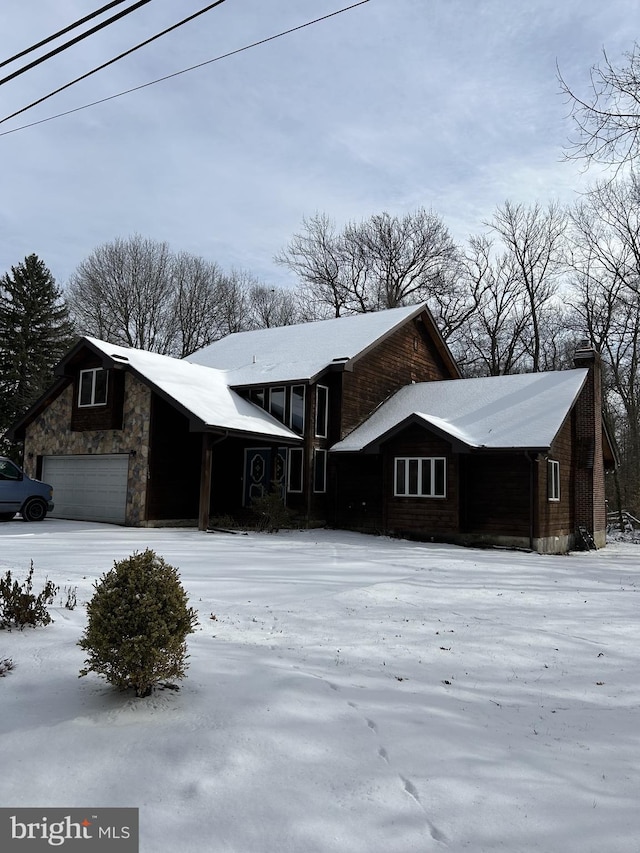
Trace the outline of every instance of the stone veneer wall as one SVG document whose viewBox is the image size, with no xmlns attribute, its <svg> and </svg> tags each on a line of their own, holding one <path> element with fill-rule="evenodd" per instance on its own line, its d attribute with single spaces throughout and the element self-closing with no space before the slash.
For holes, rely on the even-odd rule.
<svg viewBox="0 0 640 853">
<path fill-rule="evenodd" d="M 151 396 L 151 389 L 127 372 L 125 376 L 125 397 L 122 430 L 95 430 L 71 432 L 70 428 L 74 389 L 72 385 L 68 386 L 56 400 L 27 427 L 25 439 L 24 466 L 26 473 L 33 477 L 36 473 L 36 456 L 49 455 L 111 454 L 136 452 L 129 459 L 129 467 L 126 512 L 126 524 L 136 526 L 146 521 L 146 491 L 148 475 L 149 447 L 149 420 Z"/>
</svg>

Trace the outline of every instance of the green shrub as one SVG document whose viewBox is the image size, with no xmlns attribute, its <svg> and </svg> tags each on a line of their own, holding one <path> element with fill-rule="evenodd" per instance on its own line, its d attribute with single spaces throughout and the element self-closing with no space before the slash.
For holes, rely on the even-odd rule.
<svg viewBox="0 0 640 853">
<path fill-rule="evenodd" d="M 10 571 L 0 578 L 0 629 L 10 629 L 15 626 L 21 630 L 26 626 L 48 625 L 52 620 L 46 606 L 52 603 L 58 589 L 51 581 L 47 580 L 42 590 L 37 594 L 33 594 L 33 580 L 34 568 L 32 560 L 29 571 L 25 580 L 21 583 L 13 579 Z"/>
<path fill-rule="evenodd" d="M 186 638 L 195 628 L 197 617 L 195 610 L 188 607 L 188 598 L 180 582 L 177 570 L 168 564 L 150 549 L 118 562 L 94 584 L 95 592 L 87 607 L 88 623 L 79 644 L 88 654 L 81 676 L 93 670 L 121 690 L 133 688 L 137 697 L 149 696 L 155 684 L 164 679 L 184 678 L 187 666 Z"/>
<path fill-rule="evenodd" d="M 276 485 L 273 490 L 258 498 L 254 498 L 251 504 L 251 508 L 257 517 L 257 529 L 271 533 L 276 533 L 283 528 L 290 528 L 294 526 L 293 515 L 286 507 Z"/>
</svg>

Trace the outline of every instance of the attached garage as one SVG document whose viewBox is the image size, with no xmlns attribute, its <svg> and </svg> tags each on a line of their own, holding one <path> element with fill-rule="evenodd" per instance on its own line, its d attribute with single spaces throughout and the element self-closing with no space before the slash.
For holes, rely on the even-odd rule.
<svg viewBox="0 0 640 853">
<path fill-rule="evenodd" d="M 84 455 L 43 456 L 42 480 L 53 486 L 55 508 L 52 517 L 80 520 L 116 523 L 125 524 L 129 462 L 129 454 L 92 454 Z"/>
</svg>

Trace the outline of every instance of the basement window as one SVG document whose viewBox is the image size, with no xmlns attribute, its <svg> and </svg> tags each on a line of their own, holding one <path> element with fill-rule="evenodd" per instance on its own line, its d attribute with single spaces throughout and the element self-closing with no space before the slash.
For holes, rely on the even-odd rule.
<svg viewBox="0 0 640 853">
<path fill-rule="evenodd" d="M 107 383 L 108 371 L 102 368 L 80 370 L 79 384 L 78 407 L 88 407 L 105 405 L 107 401 Z"/>
<path fill-rule="evenodd" d="M 548 501 L 560 501 L 560 463 L 555 460 L 548 460 Z"/>
<path fill-rule="evenodd" d="M 442 457 L 396 457 L 394 471 L 394 495 L 400 497 L 433 497 L 442 498 L 446 497 L 446 459 Z"/>
</svg>

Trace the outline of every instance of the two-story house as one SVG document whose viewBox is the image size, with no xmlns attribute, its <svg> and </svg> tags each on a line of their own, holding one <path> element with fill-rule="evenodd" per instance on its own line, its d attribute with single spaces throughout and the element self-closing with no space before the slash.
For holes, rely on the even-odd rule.
<svg viewBox="0 0 640 853">
<path fill-rule="evenodd" d="M 305 324 L 233 334 L 183 360 L 119 346 L 88 337 L 82 338 L 57 367 L 59 380 L 14 427 L 13 435 L 24 442 L 24 469 L 55 485 L 56 516 L 136 525 L 197 519 L 203 527 L 209 515 L 242 515 L 254 499 L 277 484 L 290 508 L 308 518 L 327 518 L 327 450 L 401 386 L 414 381 L 453 378 L 460 374 L 424 305 L 407 308 Z"/>
<path fill-rule="evenodd" d="M 212 516 L 246 517 L 255 498 L 274 488 L 303 520 L 325 522 L 339 527 L 453 541 L 499 543 L 560 552 L 572 547 L 581 528 L 604 545 L 604 470 L 615 461 L 601 419 L 598 359 L 590 350 L 583 353 L 575 370 L 509 377 L 463 379 L 427 308 L 421 305 L 310 323 L 233 334 L 181 360 L 83 337 L 57 367 L 58 381 L 13 427 L 13 436 L 24 441 L 24 470 L 54 485 L 56 516 L 137 525 L 196 522 L 205 530 Z"/>
</svg>

